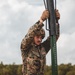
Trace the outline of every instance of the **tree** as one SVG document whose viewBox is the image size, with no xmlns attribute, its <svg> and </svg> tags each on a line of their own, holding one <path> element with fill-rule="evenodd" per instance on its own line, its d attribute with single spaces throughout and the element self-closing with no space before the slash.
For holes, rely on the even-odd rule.
<svg viewBox="0 0 75 75">
<path fill-rule="evenodd" d="M 3 68 L 3 75 L 9 75 L 9 70 L 7 68 Z"/>
<path fill-rule="evenodd" d="M 58 75 L 64 75 L 64 72 L 62 70 L 58 70 Z"/>
<path fill-rule="evenodd" d="M 67 74 L 65 75 L 75 75 L 75 71 L 71 71 L 67 72 Z"/>
<path fill-rule="evenodd" d="M 22 75 L 22 65 L 19 65 L 17 71 L 17 75 Z"/>
</svg>

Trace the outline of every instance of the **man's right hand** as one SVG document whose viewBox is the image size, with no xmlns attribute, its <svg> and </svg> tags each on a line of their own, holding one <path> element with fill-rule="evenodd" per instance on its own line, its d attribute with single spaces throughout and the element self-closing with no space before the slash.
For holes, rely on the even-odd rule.
<svg viewBox="0 0 75 75">
<path fill-rule="evenodd" d="M 49 12 L 50 11 L 46 10 L 45 11 L 44 10 L 40 19 L 44 21 L 48 18 L 49 18 Z"/>
</svg>

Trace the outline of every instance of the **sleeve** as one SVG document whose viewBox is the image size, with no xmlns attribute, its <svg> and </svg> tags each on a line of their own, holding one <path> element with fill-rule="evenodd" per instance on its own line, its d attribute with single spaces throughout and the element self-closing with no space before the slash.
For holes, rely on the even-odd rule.
<svg viewBox="0 0 75 75">
<path fill-rule="evenodd" d="M 50 49 L 50 35 L 42 44 L 45 49 L 45 50 L 47 54 Z"/>
<path fill-rule="evenodd" d="M 42 44 L 44 47 L 46 51 L 47 54 L 50 49 L 51 48 L 50 43 L 50 35 Z M 56 42 L 58 39 L 60 34 L 59 31 L 60 31 L 59 28 L 59 23 L 56 23 Z"/>
<path fill-rule="evenodd" d="M 21 50 L 27 50 L 33 41 L 33 36 L 34 38 L 35 32 L 36 32 L 41 29 L 44 25 L 45 24 L 40 25 L 39 21 L 37 22 L 31 27 L 26 35 L 23 39 L 21 43 Z"/>
</svg>

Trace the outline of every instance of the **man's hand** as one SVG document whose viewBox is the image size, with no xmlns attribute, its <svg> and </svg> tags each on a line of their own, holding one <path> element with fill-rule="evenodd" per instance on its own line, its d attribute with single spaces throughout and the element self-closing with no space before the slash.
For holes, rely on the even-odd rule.
<svg viewBox="0 0 75 75">
<path fill-rule="evenodd" d="M 42 16 L 40 18 L 40 23 L 44 23 L 42 22 L 44 21 L 51 16 L 50 15 L 50 14 L 48 10 L 44 10 L 46 11 L 43 11 Z M 60 18 L 60 14 L 58 10 L 56 8 L 55 10 L 55 15 L 57 20 L 61 19 Z"/>
<path fill-rule="evenodd" d="M 56 19 L 59 20 L 60 18 L 60 14 L 58 10 L 56 8 L 55 11 Z"/>
<path fill-rule="evenodd" d="M 40 19 L 44 21 L 48 18 L 49 18 L 49 12 L 50 11 L 46 10 L 45 11 L 44 10 Z"/>
</svg>

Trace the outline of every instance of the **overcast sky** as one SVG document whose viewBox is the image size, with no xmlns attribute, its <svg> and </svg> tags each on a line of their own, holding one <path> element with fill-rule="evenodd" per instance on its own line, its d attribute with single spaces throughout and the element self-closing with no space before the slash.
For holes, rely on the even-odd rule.
<svg viewBox="0 0 75 75">
<path fill-rule="evenodd" d="M 21 56 L 20 45 L 23 38 L 27 32 L 28 28 L 33 25 L 36 21 L 38 21 L 44 9 L 45 9 L 44 6 L 43 0 L 32 0 L 32 3 L 31 0 L 0 0 L 0 63 L 2 60 L 4 64 L 12 64 L 14 62 L 17 64 L 22 64 L 22 60 Z M 57 43 L 57 48 L 58 60 L 58 64 L 65 63 L 63 64 L 68 63 L 70 63 L 75 64 L 75 0 L 57 0 L 57 8 L 58 8 L 61 15 L 61 19 L 59 20 L 60 26 L 60 35 L 59 39 Z M 51 63 L 51 53 L 49 52 L 47 56 L 47 65 L 50 65 Z M 48 32 L 46 30 L 46 37 L 48 36 Z"/>
</svg>

